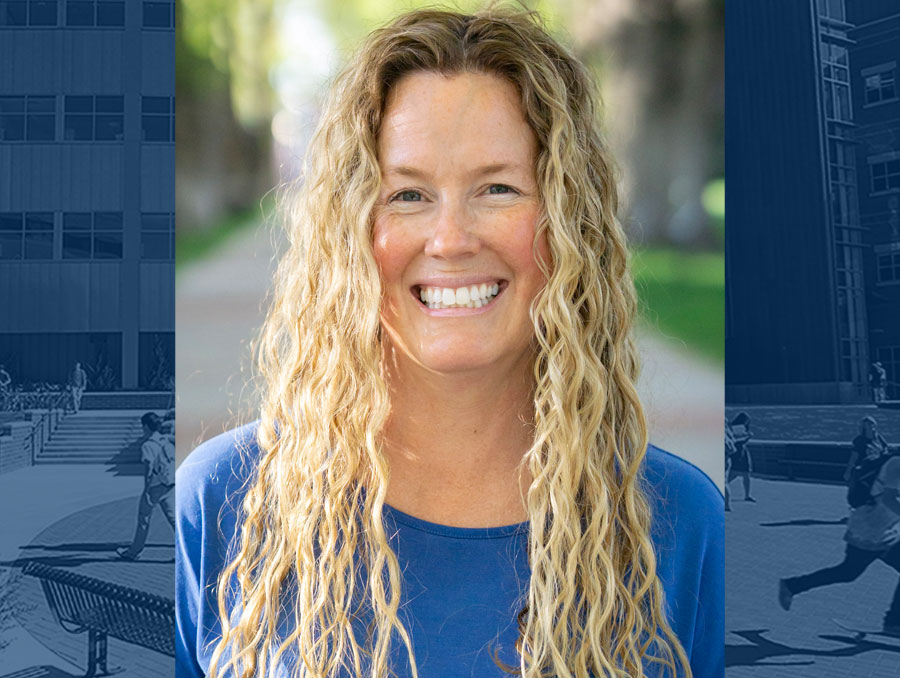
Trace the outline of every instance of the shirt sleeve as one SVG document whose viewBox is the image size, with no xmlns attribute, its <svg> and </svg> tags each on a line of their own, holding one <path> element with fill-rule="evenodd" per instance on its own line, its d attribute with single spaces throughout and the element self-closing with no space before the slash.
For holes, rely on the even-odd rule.
<svg viewBox="0 0 900 678">
<path fill-rule="evenodd" d="M 724 514 L 719 509 L 710 515 L 709 531 L 702 567 L 697 609 L 697 617 L 691 652 L 690 662 L 694 678 L 721 678 L 724 674 L 724 547 Z"/>
<path fill-rule="evenodd" d="M 142 463 L 146 464 L 150 463 L 151 464 L 155 461 L 157 452 L 157 446 L 148 440 L 141 445 L 141 459 Z"/>
<path fill-rule="evenodd" d="M 201 493 L 195 485 L 193 474 L 187 468 L 189 459 L 178 470 L 176 480 L 176 533 L 175 546 L 176 594 L 175 598 L 176 632 L 176 678 L 200 678 L 205 676 L 197 657 L 198 624 L 203 603 L 201 571 L 204 517 L 202 503 L 199 499 Z"/>
</svg>

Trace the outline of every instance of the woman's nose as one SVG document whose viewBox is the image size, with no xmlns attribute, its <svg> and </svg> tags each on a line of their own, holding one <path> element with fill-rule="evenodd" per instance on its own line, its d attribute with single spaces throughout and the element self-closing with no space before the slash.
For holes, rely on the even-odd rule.
<svg viewBox="0 0 900 678">
<path fill-rule="evenodd" d="M 441 206 L 436 218 L 432 231 L 426 243 L 425 250 L 425 255 L 441 258 L 449 258 L 475 254 L 480 250 L 480 240 L 474 232 L 474 224 L 472 220 L 461 207 L 446 204 Z"/>
</svg>

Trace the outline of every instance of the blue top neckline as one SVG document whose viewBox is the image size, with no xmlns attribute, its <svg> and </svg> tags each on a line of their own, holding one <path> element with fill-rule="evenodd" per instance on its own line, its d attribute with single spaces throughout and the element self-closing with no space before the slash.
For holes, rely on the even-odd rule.
<svg viewBox="0 0 900 678">
<path fill-rule="evenodd" d="M 384 504 L 384 513 L 395 521 L 408 527 L 440 536 L 461 539 L 486 539 L 503 538 L 528 532 L 529 525 L 527 521 L 515 524 L 487 527 L 455 527 L 427 521 L 403 512 L 387 504 Z"/>
</svg>

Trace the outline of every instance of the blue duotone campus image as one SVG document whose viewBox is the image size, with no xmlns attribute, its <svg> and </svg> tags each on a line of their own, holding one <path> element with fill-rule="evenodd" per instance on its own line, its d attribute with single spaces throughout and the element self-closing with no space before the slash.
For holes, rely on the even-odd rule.
<svg viewBox="0 0 900 678">
<path fill-rule="evenodd" d="M 755 0 L 728 3 L 726 14 L 726 156 L 728 228 L 726 242 L 726 459 L 729 512 L 726 519 L 726 674 L 731 677 L 900 676 L 900 444 L 900 12 L 900 4 L 889 0 Z"/>
<path fill-rule="evenodd" d="M 0 3 L 0 503 L 3 515 L 0 542 L 0 677 L 101 675 L 118 670 L 129 676 L 164 676 L 173 673 L 173 529 L 174 398 L 174 2 L 129 0 L 5 0 Z"/>
</svg>

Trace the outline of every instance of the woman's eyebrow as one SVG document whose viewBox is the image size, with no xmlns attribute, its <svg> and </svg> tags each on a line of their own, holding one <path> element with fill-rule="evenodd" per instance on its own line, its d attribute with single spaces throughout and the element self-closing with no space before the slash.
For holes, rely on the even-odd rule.
<svg viewBox="0 0 900 678">
<path fill-rule="evenodd" d="M 467 173 L 470 177 L 481 177 L 509 170 L 519 170 L 523 167 L 517 163 L 505 163 L 501 162 L 488 164 L 474 169 Z M 397 166 L 388 166 L 385 170 L 385 175 L 396 175 L 418 179 L 429 179 L 431 176 L 429 172 L 414 167 L 403 165 Z"/>
</svg>

